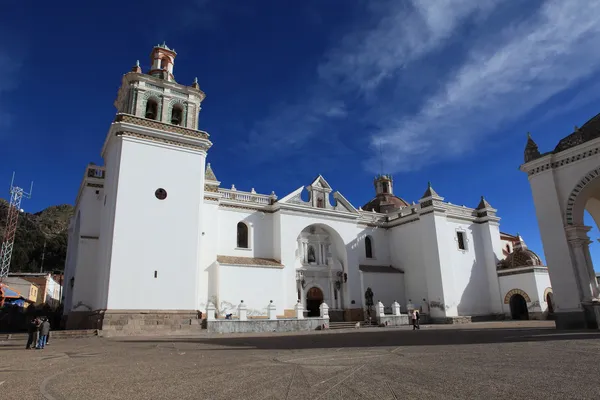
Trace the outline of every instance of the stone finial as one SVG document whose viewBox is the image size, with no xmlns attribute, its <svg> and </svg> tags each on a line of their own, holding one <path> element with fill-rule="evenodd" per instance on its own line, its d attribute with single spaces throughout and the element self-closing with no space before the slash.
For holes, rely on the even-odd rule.
<svg viewBox="0 0 600 400">
<path fill-rule="evenodd" d="M 256 192 L 254 188 L 252 188 L 251 191 L 252 194 L 256 194 Z"/>
<path fill-rule="evenodd" d="M 481 196 L 481 199 L 476 209 L 477 210 L 490 209 L 494 208 L 485 200 L 484 196 Z"/>
<path fill-rule="evenodd" d="M 130 71 L 137 73 L 142 73 L 142 70 L 140 66 L 139 60 L 137 60 L 135 66 L 131 68 L 133 69 Z"/>
<path fill-rule="evenodd" d="M 271 300 L 267 307 L 267 311 L 268 319 L 271 320 L 275 320 L 277 319 L 276 312 L 276 307 L 272 300 Z"/>
<path fill-rule="evenodd" d="M 200 90 L 198 89 L 200 89 L 198 81 L 198 79 L 199 78 L 195 77 L 193 82 L 191 86 L 192 86 L 192 88 Z"/>
<path fill-rule="evenodd" d="M 323 318 L 329 319 L 329 307 L 324 301 L 319 307 L 320 311 L 320 315 L 322 319 Z"/>
<path fill-rule="evenodd" d="M 531 135 L 528 131 L 528 137 L 525 150 L 524 151 L 524 159 L 525 163 L 529 162 L 538 158 L 541 157 L 541 153 L 539 152 L 537 144 L 535 142 L 531 136 Z"/>
<path fill-rule="evenodd" d="M 297 319 L 304 319 L 304 309 L 302 304 L 300 300 L 298 300 L 296 305 L 294 306 L 295 314 Z"/>
<path fill-rule="evenodd" d="M 440 197 L 436 191 L 432 188 L 431 182 L 428 182 L 428 187 L 427 189 L 421 198 L 421 199 L 425 199 L 431 197 L 433 197 L 440 198 Z"/>
<path fill-rule="evenodd" d="M 237 190 L 234 184 L 233 185 L 232 183 L 231 190 L 236 191 Z"/>
<path fill-rule="evenodd" d="M 206 317 L 207 315 L 207 321 L 211 321 L 215 320 L 216 307 L 215 306 L 212 302 L 208 302 L 206 310 L 207 310 Z"/>
<path fill-rule="evenodd" d="M 246 303 L 245 305 L 242 299 L 240 303 L 238 306 L 238 317 L 240 321 L 246 321 L 247 319 L 247 308 Z"/>
<path fill-rule="evenodd" d="M 205 179 L 207 180 L 218 181 L 214 172 L 211 166 L 211 163 L 207 163 L 205 173 Z"/>
<path fill-rule="evenodd" d="M 401 309 L 400 304 L 396 301 L 393 302 L 392 307 L 393 315 L 397 316 L 401 315 Z"/>
<path fill-rule="evenodd" d="M 376 315 L 380 317 L 386 316 L 385 315 L 385 308 L 382 302 L 380 301 L 378 301 L 376 307 Z"/>
</svg>

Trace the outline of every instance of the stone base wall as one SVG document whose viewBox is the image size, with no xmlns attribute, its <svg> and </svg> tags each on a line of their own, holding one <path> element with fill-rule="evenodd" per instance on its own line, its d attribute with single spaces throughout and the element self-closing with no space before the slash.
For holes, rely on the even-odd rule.
<svg viewBox="0 0 600 400">
<path fill-rule="evenodd" d="M 453 317 L 432 317 L 431 319 L 431 323 L 438 324 L 462 324 L 469 323 L 473 322 L 471 316 L 457 316 Z M 421 318 L 421 323 L 424 323 L 422 319 Z"/>
<path fill-rule="evenodd" d="M 330 322 L 344 322 L 344 317 L 345 311 L 343 310 L 329 310 L 329 316 Z"/>
<path fill-rule="evenodd" d="M 269 332 L 281 332 L 310 331 L 322 329 L 324 325 L 326 330 L 329 324 L 329 319 L 323 318 L 311 318 L 297 319 L 258 320 L 260 319 L 243 321 L 235 320 L 226 320 L 222 319 L 210 321 L 206 321 L 207 331 L 213 333 L 246 333 Z"/>
<path fill-rule="evenodd" d="M 396 315 L 390 315 L 380 316 L 376 317 L 376 321 L 378 325 L 383 326 L 398 326 L 409 325 L 410 322 L 408 314 L 402 314 L 398 316 Z M 422 316 L 419 321 L 422 322 Z"/>
<path fill-rule="evenodd" d="M 101 332 L 102 336 L 115 336 L 146 335 L 155 334 L 162 335 L 200 332 L 202 328 L 202 321 L 199 317 L 199 312 L 195 310 L 107 310 L 104 314 Z"/>
<path fill-rule="evenodd" d="M 96 310 L 94 311 L 70 312 L 67 317 L 66 329 L 98 329 L 101 336 L 154 335 L 180 334 L 202 330 L 202 321 L 199 317 L 199 312 L 195 310 Z"/>
</svg>

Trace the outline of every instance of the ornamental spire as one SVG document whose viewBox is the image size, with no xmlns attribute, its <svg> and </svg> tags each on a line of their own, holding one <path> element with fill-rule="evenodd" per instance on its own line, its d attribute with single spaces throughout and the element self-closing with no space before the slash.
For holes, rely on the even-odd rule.
<svg viewBox="0 0 600 400">
<path fill-rule="evenodd" d="M 527 163 L 540 157 L 541 153 L 539 152 L 537 144 L 535 142 L 531 136 L 530 132 L 528 132 L 528 139 L 526 145 L 526 147 L 524 153 L 524 159 L 525 163 Z"/>
</svg>

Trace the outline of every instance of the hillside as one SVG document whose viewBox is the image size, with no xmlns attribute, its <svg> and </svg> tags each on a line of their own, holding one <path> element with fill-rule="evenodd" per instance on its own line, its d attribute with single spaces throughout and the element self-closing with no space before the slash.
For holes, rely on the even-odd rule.
<svg viewBox="0 0 600 400">
<path fill-rule="evenodd" d="M 58 205 L 49 207 L 35 214 L 25 213 L 20 214 L 15 241 L 10 272 L 39 272 L 41 264 L 44 242 L 46 242 L 45 256 L 43 267 L 44 271 L 63 271 L 66 255 L 69 220 L 73 213 L 73 207 L 69 205 Z M 3 241 L 8 209 L 8 204 L 6 200 L 0 198 L 0 241 Z"/>
</svg>

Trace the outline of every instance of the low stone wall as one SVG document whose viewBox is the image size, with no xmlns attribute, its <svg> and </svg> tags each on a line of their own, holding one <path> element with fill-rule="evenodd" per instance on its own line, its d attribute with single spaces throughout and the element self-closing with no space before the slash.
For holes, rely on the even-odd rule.
<svg viewBox="0 0 600 400">
<path fill-rule="evenodd" d="M 281 332 L 310 331 L 323 329 L 324 324 L 327 329 L 330 319 L 317 317 L 312 318 L 298 319 L 293 318 L 287 319 L 268 320 L 260 319 L 242 321 L 238 320 L 226 320 L 222 319 L 206 321 L 206 327 L 208 332 L 215 333 L 247 333 L 270 332 Z"/>
<path fill-rule="evenodd" d="M 437 317 L 432 317 L 431 319 L 431 323 L 438 324 L 464 324 L 473 322 L 471 316 L 456 316 L 454 317 L 441 317 L 443 318 Z M 421 324 L 424 323 L 421 318 Z"/>
<path fill-rule="evenodd" d="M 398 326 L 409 325 L 409 317 L 407 314 L 395 315 L 391 315 L 377 316 L 376 321 L 378 325 L 383 326 Z"/>
<path fill-rule="evenodd" d="M 195 310 L 106 310 L 104 314 L 101 333 L 102 336 L 118 336 L 141 335 L 163 335 L 187 333 L 195 331 L 199 332 L 202 328 L 202 320 L 199 319 L 199 313 Z"/>
</svg>

